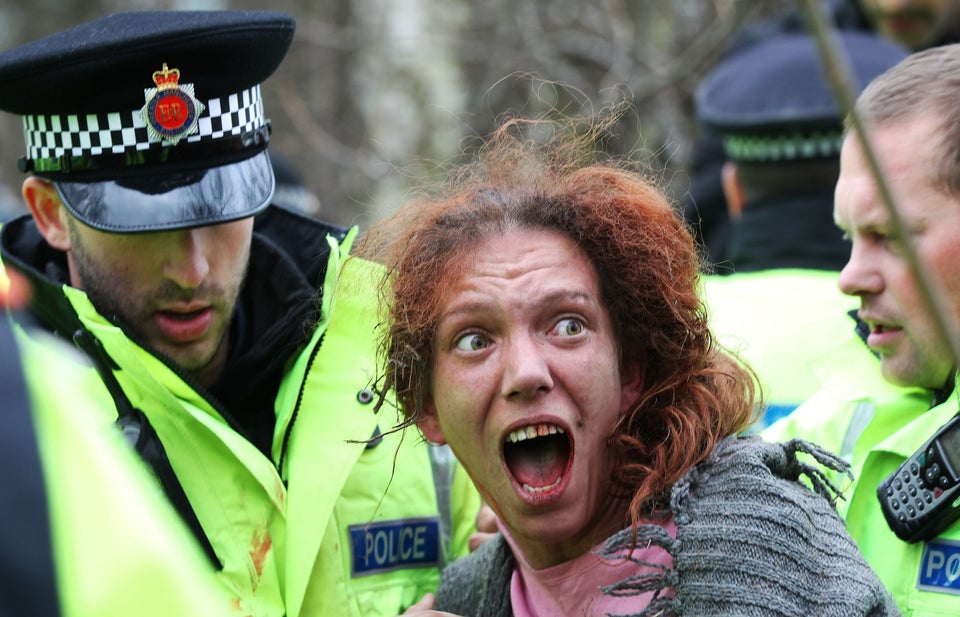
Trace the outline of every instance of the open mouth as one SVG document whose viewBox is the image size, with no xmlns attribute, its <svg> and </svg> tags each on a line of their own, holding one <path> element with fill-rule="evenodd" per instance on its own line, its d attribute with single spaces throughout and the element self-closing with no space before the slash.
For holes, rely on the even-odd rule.
<svg viewBox="0 0 960 617">
<path fill-rule="evenodd" d="M 899 331 L 900 329 L 899 327 L 891 326 L 892 325 L 875 324 L 872 329 L 872 333 L 879 334 L 883 334 L 883 333 Z"/>
<path fill-rule="evenodd" d="M 186 312 L 163 310 L 155 312 L 155 319 L 161 334 L 171 342 L 180 343 L 189 342 L 199 339 L 205 335 L 213 322 L 214 316 L 214 310 L 208 306 L 202 309 Z"/>
<path fill-rule="evenodd" d="M 503 444 L 503 459 L 509 472 L 524 492 L 532 496 L 546 495 L 559 487 L 572 459 L 572 446 L 570 438 L 562 427 L 547 423 L 538 423 L 517 428 L 509 433 Z"/>
</svg>

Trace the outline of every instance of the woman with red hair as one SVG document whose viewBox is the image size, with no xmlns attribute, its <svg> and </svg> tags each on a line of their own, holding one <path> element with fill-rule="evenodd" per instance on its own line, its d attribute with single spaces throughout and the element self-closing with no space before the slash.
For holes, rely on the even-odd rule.
<svg viewBox="0 0 960 617">
<path fill-rule="evenodd" d="M 551 615 L 897 615 L 895 606 L 848 536 L 832 505 L 836 492 L 816 466 L 796 458 L 799 450 L 835 470 L 844 464 L 811 445 L 798 442 L 775 446 L 740 434 L 754 419 L 758 403 L 750 370 L 716 346 L 699 293 L 699 260 L 693 240 L 667 199 L 647 177 L 613 161 L 599 162 L 590 153 L 603 128 L 595 126 L 579 137 L 553 123 L 515 120 L 505 123 L 482 148 L 474 164 L 461 167 L 437 196 L 417 200 L 373 228 L 366 246 L 379 247 L 372 256 L 388 265 L 382 392 L 392 391 L 408 424 L 416 424 L 429 442 L 448 443 L 498 518 L 499 535 L 445 570 L 436 598 L 426 597 L 407 614 L 431 609 L 481 617 Z M 535 141 L 528 136 L 559 128 L 553 139 Z"/>
</svg>

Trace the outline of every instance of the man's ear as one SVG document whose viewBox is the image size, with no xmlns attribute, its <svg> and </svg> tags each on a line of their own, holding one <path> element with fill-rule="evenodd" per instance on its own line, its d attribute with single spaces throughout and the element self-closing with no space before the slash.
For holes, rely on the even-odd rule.
<svg viewBox="0 0 960 617">
<path fill-rule="evenodd" d="M 419 428 L 428 442 L 439 445 L 445 444 L 446 440 L 440 425 L 433 400 L 429 399 L 424 404 L 423 417 L 417 424 Z"/>
<path fill-rule="evenodd" d="M 620 415 L 623 416 L 636 402 L 639 398 L 643 390 L 644 380 L 639 361 L 633 360 L 624 363 L 621 369 L 621 394 Z"/>
<path fill-rule="evenodd" d="M 727 160 L 722 167 L 721 174 L 722 186 L 727 205 L 728 214 L 733 220 L 741 217 L 745 198 L 736 163 Z"/>
<path fill-rule="evenodd" d="M 22 195 L 31 213 L 39 231 L 51 247 L 63 251 L 68 251 L 72 246 L 66 220 L 67 215 L 66 210 L 52 182 L 33 176 L 24 179 L 22 187 Z"/>
</svg>

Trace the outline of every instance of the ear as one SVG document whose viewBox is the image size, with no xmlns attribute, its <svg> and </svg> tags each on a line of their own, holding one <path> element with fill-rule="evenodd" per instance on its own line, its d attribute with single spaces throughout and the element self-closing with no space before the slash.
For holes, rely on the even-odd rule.
<svg viewBox="0 0 960 617">
<path fill-rule="evenodd" d="M 729 216 L 734 219 L 741 217 L 744 201 L 744 195 L 738 172 L 736 163 L 730 161 L 726 161 L 723 166 L 721 172 L 722 186 L 726 201 Z"/>
<path fill-rule="evenodd" d="M 433 401 L 430 399 L 424 403 L 423 418 L 416 423 L 427 441 L 434 444 L 441 445 L 447 443 L 442 431 Z"/>
<path fill-rule="evenodd" d="M 52 182 L 32 176 L 24 180 L 22 187 L 22 195 L 31 213 L 39 231 L 51 247 L 62 251 L 69 251 L 72 245 L 66 222 L 67 212 Z"/>
<path fill-rule="evenodd" d="M 644 383 L 643 374 L 638 361 L 633 360 L 625 363 L 621 368 L 621 393 L 620 416 L 625 415 L 630 408 L 636 403 L 642 392 Z"/>
</svg>

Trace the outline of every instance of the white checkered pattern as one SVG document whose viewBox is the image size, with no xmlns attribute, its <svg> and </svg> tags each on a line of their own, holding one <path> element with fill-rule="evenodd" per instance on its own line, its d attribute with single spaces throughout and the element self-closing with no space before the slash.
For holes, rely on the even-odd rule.
<svg viewBox="0 0 960 617">
<path fill-rule="evenodd" d="M 28 160 L 58 158 L 65 154 L 72 156 L 98 155 L 107 153 L 121 154 L 129 150 L 144 150 L 161 141 L 151 137 L 139 109 L 133 111 L 82 115 L 26 115 L 23 120 Z M 266 124 L 259 84 L 242 92 L 207 101 L 203 112 L 198 121 L 198 132 L 185 137 L 179 143 L 190 143 L 220 139 L 226 136 L 239 135 L 259 129 Z"/>
</svg>

